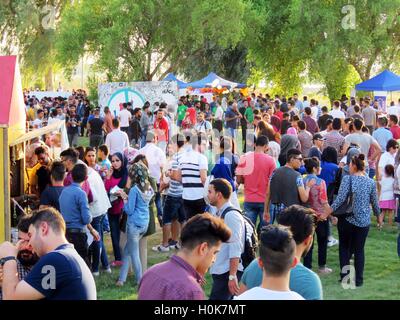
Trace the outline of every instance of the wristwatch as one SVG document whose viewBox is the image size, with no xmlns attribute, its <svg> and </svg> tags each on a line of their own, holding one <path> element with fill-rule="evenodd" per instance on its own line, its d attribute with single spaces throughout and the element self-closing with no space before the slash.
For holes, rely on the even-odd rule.
<svg viewBox="0 0 400 320">
<path fill-rule="evenodd" d="M 16 257 L 14 256 L 8 256 L 6 257 L 5 257 L 1 259 L 0 260 L 0 265 L 2 266 L 8 261 L 13 260 L 17 261 Z"/>
<path fill-rule="evenodd" d="M 229 281 L 236 280 L 237 280 L 237 276 L 235 275 L 229 275 Z"/>
</svg>

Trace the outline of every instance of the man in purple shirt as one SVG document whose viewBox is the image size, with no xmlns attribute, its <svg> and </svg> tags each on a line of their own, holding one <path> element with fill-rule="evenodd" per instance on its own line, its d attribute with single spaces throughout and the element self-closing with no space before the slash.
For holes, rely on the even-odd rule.
<svg viewBox="0 0 400 320">
<path fill-rule="evenodd" d="M 310 107 L 306 107 L 304 110 L 305 114 L 303 117 L 303 120 L 306 124 L 306 128 L 308 132 L 309 132 L 313 135 L 318 132 L 319 132 L 319 128 L 317 122 L 313 119 L 311 115 L 312 111 Z"/>
<path fill-rule="evenodd" d="M 170 258 L 170 260 L 153 266 L 145 272 L 139 284 L 138 300 L 204 300 L 205 296 L 202 287 L 204 280 L 204 276 L 211 265 L 213 263 L 222 243 L 228 241 L 231 236 L 231 232 L 222 219 L 218 218 L 207 213 L 196 215 L 190 219 L 182 230 L 181 235 L 181 248 L 179 252 Z"/>
</svg>

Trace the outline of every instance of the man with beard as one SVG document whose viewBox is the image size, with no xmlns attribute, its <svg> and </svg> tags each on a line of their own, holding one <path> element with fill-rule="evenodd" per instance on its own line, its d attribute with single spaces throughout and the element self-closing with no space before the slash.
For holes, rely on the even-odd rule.
<svg viewBox="0 0 400 320">
<path fill-rule="evenodd" d="M 34 253 L 32 247 L 29 243 L 30 239 L 28 233 L 30 221 L 27 216 L 22 216 L 18 224 L 18 238 L 19 244 L 17 258 L 17 265 L 18 277 L 20 281 L 24 280 L 27 276 L 33 267 L 39 259 L 36 253 Z M 3 268 L 4 267 L 0 266 L 0 300 L 2 300 L 2 295 L 1 284 L 3 280 Z"/>
<path fill-rule="evenodd" d="M 296 251 L 295 255 L 298 261 L 305 257 L 312 245 L 315 227 L 316 217 L 314 210 L 297 205 L 292 205 L 281 212 L 278 218 L 278 223 L 283 226 L 289 227 L 294 239 L 296 243 Z M 299 294 L 307 300 L 323 300 L 323 295 L 321 281 L 317 274 L 312 271 L 299 262 L 290 272 L 290 282 L 289 286 L 291 290 Z M 255 259 L 246 269 L 242 276 L 239 294 L 254 287 L 260 286 L 262 282 L 262 268 L 259 266 L 258 259 Z"/>
<path fill-rule="evenodd" d="M 93 277 L 87 265 L 74 248 L 65 238 L 66 226 L 61 214 L 55 208 L 46 208 L 35 211 L 29 218 L 29 240 L 28 244 L 32 246 L 33 250 L 40 258 L 24 280 L 19 281 L 17 271 L 17 261 L 18 249 L 8 241 L 0 245 L 0 263 L 3 267 L 3 278 L 2 287 L 4 299 L 11 300 L 37 300 L 45 298 L 49 300 L 95 300 L 97 296 L 96 287 Z"/>
<path fill-rule="evenodd" d="M 35 149 L 35 155 L 37 156 L 38 162 L 33 171 L 31 177 L 30 183 L 32 188 L 32 192 L 37 195 L 40 196 L 45 189 L 50 183 L 50 168 L 53 160 L 49 157 L 48 152 L 44 147 L 40 146 Z"/>
<path fill-rule="evenodd" d="M 140 149 L 141 130 L 140 122 L 142 114 L 142 112 L 141 108 L 135 108 L 133 111 L 133 117 L 131 123 L 130 121 L 129 132 L 131 145 L 135 148 Z"/>
</svg>

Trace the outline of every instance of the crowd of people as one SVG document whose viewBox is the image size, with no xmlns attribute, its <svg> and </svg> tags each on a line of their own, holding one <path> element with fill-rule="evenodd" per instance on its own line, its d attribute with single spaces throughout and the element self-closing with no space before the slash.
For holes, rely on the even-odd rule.
<svg viewBox="0 0 400 320">
<path fill-rule="evenodd" d="M 119 113 L 113 115 L 108 107 L 101 109 L 92 107 L 83 90 L 77 90 L 67 99 L 26 97 L 27 123 L 33 130 L 48 125 L 56 119 L 65 121 L 70 148 L 55 153 L 50 151 L 61 144 L 58 135 L 32 140 L 26 151 L 26 163 L 30 171 L 30 191 L 38 197 L 38 210 L 20 218 L 18 226 L 20 240 L 17 245 L 7 242 L 0 245 L 2 295 L 4 299 L 97 299 L 94 277 L 120 269 L 116 286 L 138 286 L 138 299 L 206 299 L 202 286 L 206 272 L 212 275 L 212 288 L 209 296 L 211 300 L 250 299 L 282 299 L 309 300 L 324 299 L 320 276 L 336 271 L 341 280 L 348 279 L 350 260 L 354 261 L 355 276 L 352 280 L 358 288 L 364 284 L 365 246 L 371 222 L 371 208 L 380 229 L 397 221 L 397 199 L 400 195 L 399 176 L 400 105 L 391 104 L 386 113 L 367 97 L 359 99 L 342 96 L 341 101 L 334 101 L 331 110 L 312 99 L 263 95 L 216 97 L 209 103 L 202 97 L 181 96 L 176 109 L 161 102 L 133 108 L 130 102 L 121 104 Z M 148 268 L 147 251 L 162 252 L 176 251 L 169 260 Z M 339 245 L 339 270 L 333 270 L 327 264 L 328 247 Z M 246 260 L 251 232 L 259 239 L 257 257 L 249 264 Z M 157 222 L 163 230 L 159 245 L 148 248 L 147 238 L 156 232 Z M 106 231 L 111 235 L 113 261 L 109 261 L 104 241 Z M 49 276 L 53 269 L 42 269 L 50 265 L 55 271 L 54 285 L 43 286 L 43 278 Z M 317 239 L 318 267 L 313 269 L 314 234 Z M 79 146 L 78 136 L 89 138 L 89 147 Z M 129 271 L 133 269 L 134 281 L 128 281 Z M 338 240 L 333 237 L 333 228 L 338 230 Z M 340 214 L 345 204 L 351 209 Z M 244 197 L 243 204 L 239 200 L 241 191 Z"/>
</svg>

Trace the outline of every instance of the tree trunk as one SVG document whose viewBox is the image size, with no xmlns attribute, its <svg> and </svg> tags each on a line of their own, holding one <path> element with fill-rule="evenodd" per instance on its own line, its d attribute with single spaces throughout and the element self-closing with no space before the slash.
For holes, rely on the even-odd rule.
<svg viewBox="0 0 400 320">
<path fill-rule="evenodd" d="M 53 83 L 53 67 L 50 65 L 45 75 L 45 89 L 48 91 L 52 91 L 54 90 Z"/>
</svg>

